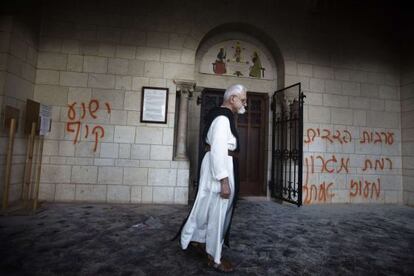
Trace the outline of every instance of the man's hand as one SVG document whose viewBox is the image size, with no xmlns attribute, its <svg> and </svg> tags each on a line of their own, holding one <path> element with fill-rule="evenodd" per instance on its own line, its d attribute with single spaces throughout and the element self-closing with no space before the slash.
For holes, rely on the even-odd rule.
<svg viewBox="0 0 414 276">
<path fill-rule="evenodd" d="M 221 186 L 220 196 L 225 199 L 228 199 L 230 196 L 230 190 L 229 181 L 228 177 L 227 177 L 220 180 Z"/>
</svg>

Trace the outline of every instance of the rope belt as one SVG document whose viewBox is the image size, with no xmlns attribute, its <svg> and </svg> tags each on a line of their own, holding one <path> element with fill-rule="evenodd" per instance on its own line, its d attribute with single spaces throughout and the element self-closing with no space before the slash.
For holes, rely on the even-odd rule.
<svg viewBox="0 0 414 276">
<path fill-rule="evenodd" d="M 228 150 L 228 156 L 233 156 L 231 157 L 237 158 L 239 157 L 239 153 L 235 151 L 232 151 Z M 205 148 L 205 152 L 209 152 L 211 150 L 211 146 L 208 144 L 206 144 Z"/>
</svg>

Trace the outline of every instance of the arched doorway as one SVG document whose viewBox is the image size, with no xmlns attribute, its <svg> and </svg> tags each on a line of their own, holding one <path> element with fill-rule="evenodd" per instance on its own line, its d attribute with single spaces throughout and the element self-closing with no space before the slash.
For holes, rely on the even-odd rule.
<svg viewBox="0 0 414 276">
<path fill-rule="evenodd" d="M 247 196 L 260 196 L 270 198 L 268 183 L 270 174 L 271 152 L 270 142 L 271 128 L 270 122 L 271 118 L 269 99 L 277 89 L 284 86 L 284 64 L 278 46 L 267 34 L 251 25 L 236 23 L 229 23 L 217 27 L 208 32 L 201 41 L 196 53 L 196 72 L 195 72 L 197 87 L 193 98 L 198 100 L 190 102 L 189 127 L 189 148 L 191 163 L 190 177 L 193 184 L 190 188 L 190 201 L 197 183 L 200 143 L 200 129 L 202 125 L 202 118 L 208 108 L 209 102 L 208 98 L 214 99 L 216 105 L 220 104 L 220 96 L 229 85 L 239 82 L 248 88 L 249 109 L 246 117 L 240 117 L 238 121 L 239 131 L 242 135 L 241 144 L 246 150 L 242 159 L 246 161 L 241 167 L 241 177 L 242 181 L 241 194 Z M 245 77 L 239 75 L 209 74 L 200 69 L 206 54 L 214 47 L 223 42 L 230 40 L 252 45 L 270 62 L 265 67 L 267 78 Z"/>
</svg>

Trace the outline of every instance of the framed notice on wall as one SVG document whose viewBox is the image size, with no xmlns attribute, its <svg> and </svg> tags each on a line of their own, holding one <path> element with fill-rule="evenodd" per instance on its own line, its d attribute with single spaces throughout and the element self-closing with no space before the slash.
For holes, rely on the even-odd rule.
<svg viewBox="0 0 414 276">
<path fill-rule="evenodd" d="M 157 123 L 166 124 L 167 122 L 168 95 L 168 88 L 150 87 L 143 87 L 142 90 L 141 113 L 141 122 L 152 123 Z"/>
</svg>

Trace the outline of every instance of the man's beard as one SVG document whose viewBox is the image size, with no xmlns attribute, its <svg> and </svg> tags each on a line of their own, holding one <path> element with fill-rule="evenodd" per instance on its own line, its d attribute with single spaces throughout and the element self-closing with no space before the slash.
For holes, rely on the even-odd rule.
<svg viewBox="0 0 414 276">
<path fill-rule="evenodd" d="M 238 110 L 238 114 L 244 114 L 246 111 L 245 107 L 243 106 L 239 109 Z"/>
</svg>

